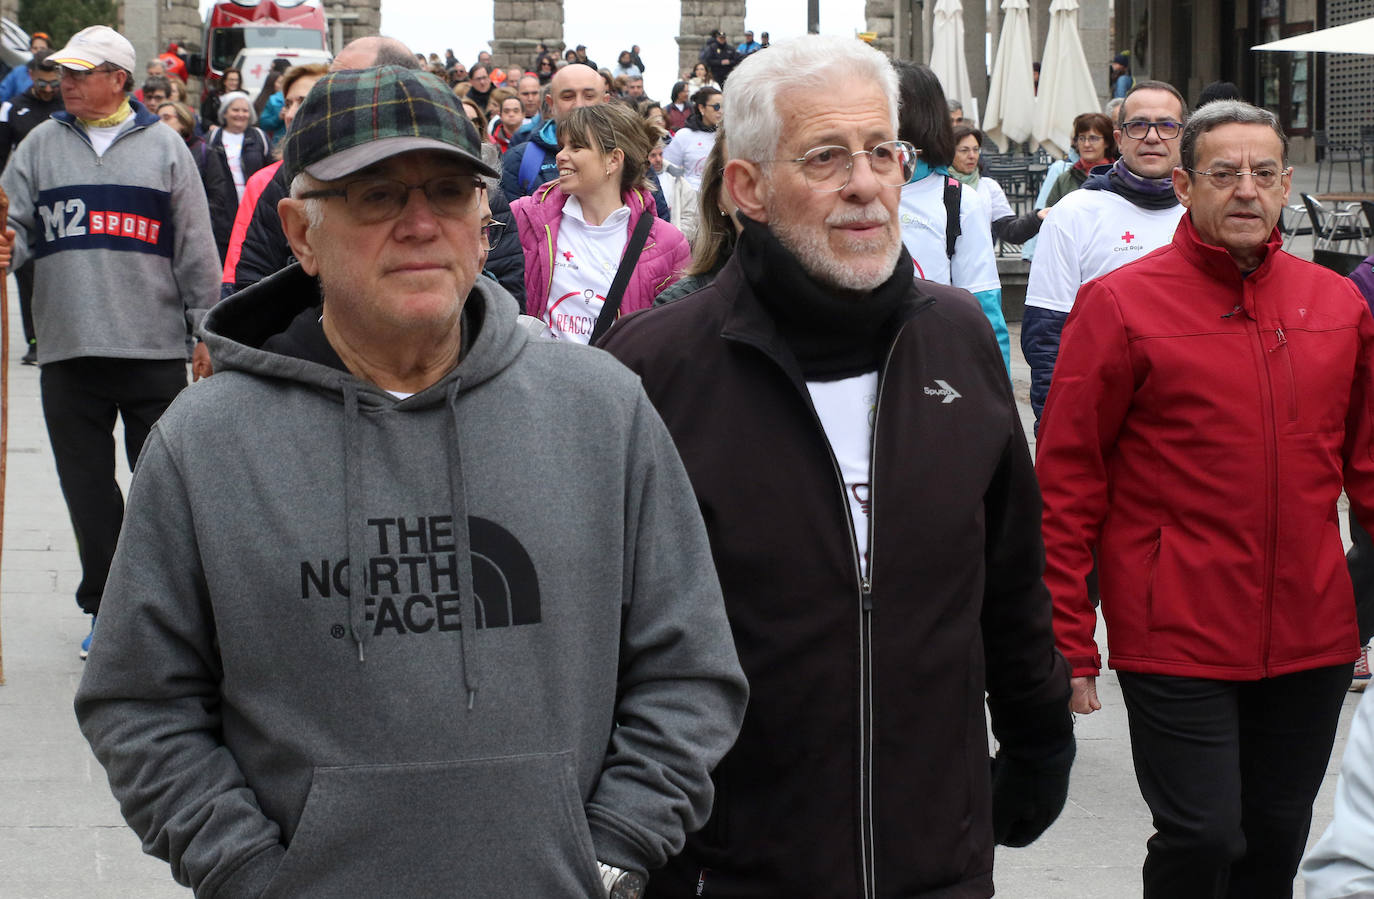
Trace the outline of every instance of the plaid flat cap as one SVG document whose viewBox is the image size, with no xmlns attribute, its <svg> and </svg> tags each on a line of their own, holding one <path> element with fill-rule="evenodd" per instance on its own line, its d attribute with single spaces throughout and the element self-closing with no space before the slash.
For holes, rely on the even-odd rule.
<svg viewBox="0 0 1374 899">
<path fill-rule="evenodd" d="M 341 178 L 394 155 L 415 150 L 435 150 L 451 153 L 468 162 L 479 173 L 496 178 L 500 174 L 481 161 L 480 139 L 452 90 L 433 74 L 396 66 L 384 66 L 367 69 L 332 72 L 318 81 L 303 102 L 289 130 L 283 150 L 283 163 L 290 179 L 304 171 L 324 182 Z"/>
</svg>

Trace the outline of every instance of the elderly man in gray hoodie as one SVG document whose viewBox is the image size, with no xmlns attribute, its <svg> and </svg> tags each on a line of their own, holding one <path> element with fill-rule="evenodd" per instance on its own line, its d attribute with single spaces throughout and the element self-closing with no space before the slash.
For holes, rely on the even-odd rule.
<svg viewBox="0 0 1374 899">
<path fill-rule="evenodd" d="M 175 403 L 149 437 L 109 582 L 98 640 L 76 698 L 77 715 L 131 826 L 198 896 L 638 896 L 646 876 L 707 819 L 713 797 L 709 772 L 736 737 L 747 698 L 701 519 L 673 442 L 632 374 L 602 353 L 533 338 L 517 324 L 516 301 L 479 271 L 490 236 L 480 224 L 480 141 L 449 89 L 430 74 L 390 66 L 326 75 L 303 103 L 284 149 L 293 191 L 279 208 L 298 263 L 219 305 L 204 326 L 218 373 Z"/>
</svg>

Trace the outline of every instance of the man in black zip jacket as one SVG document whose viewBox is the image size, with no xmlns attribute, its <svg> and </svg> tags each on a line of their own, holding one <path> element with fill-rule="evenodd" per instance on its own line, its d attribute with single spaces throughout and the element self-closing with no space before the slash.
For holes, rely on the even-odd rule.
<svg viewBox="0 0 1374 899">
<path fill-rule="evenodd" d="M 1064 805 L 1074 751 L 1067 667 L 1053 644 L 1050 600 L 1043 583 L 1039 491 L 998 345 L 975 299 L 960 289 L 915 280 L 898 231 L 898 192 L 915 167 L 914 149 L 895 141 L 896 78 L 885 56 L 853 39 L 807 36 L 748 57 L 730 79 L 725 120 L 734 122 L 724 183 L 740 210 L 743 230 L 733 256 L 713 284 L 677 303 L 629 316 L 609 332 L 604 347 L 636 371 L 678 445 L 706 522 L 751 700 L 739 739 L 714 772 L 716 802 L 709 822 L 649 883 L 651 897 L 743 896 L 984 897 L 993 895 L 993 845 L 1027 845 L 1053 822 Z M 990 775 L 984 711 L 985 691 L 1000 749 Z M 819 94 L 797 81 L 808 76 L 839 88 Z"/>
</svg>

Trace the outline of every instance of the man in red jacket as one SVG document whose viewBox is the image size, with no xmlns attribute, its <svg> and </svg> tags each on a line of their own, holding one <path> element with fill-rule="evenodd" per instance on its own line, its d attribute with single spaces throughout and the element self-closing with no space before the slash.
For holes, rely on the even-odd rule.
<svg viewBox="0 0 1374 899">
<path fill-rule="evenodd" d="M 1356 515 L 1368 524 L 1374 511 L 1374 318 L 1353 285 L 1332 272 L 1283 253 L 1275 226 L 1290 189 L 1285 137 L 1273 114 L 1240 102 L 1219 100 L 1199 110 L 1184 128 L 1173 184 L 1186 212 L 1170 245 L 1083 286 L 1068 321 L 1040 435 L 1037 469 L 1044 497 L 1045 578 L 1054 598 L 1056 639 L 1073 672 L 1073 710 L 1084 715 L 1100 708 L 1095 685 L 1102 661 L 1094 641 L 1096 617 L 1083 584 L 1096 550 L 1111 666 L 1118 671 L 1129 721 L 1137 779 L 1156 824 L 1144 868 L 1145 897 L 1289 897 L 1358 647 L 1353 597 L 1335 511 L 1343 486 Z"/>
</svg>

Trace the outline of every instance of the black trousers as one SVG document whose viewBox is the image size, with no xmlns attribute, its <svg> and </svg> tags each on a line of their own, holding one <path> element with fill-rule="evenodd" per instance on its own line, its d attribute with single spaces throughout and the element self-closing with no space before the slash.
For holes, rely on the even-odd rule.
<svg viewBox="0 0 1374 899">
<path fill-rule="evenodd" d="M 1149 839 L 1143 874 L 1145 899 L 1190 899 L 1194 897 L 1248 899 L 1291 898 L 1293 882 L 1309 831 L 1313 803 L 1329 761 L 1343 700 L 1350 682 L 1351 665 L 1337 665 L 1257 681 L 1237 682 L 1119 672 L 1129 723 L 1134 764 L 1141 793 L 1152 813 L 1156 834 Z"/>
<path fill-rule="evenodd" d="M 15 274 L 19 295 L 19 301 L 21 316 L 21 323 L 26 345 L 32 345 L 35 341 L 36 336 L 34 328 L 32 309 L 32 298 L 34 278 L 34 262 L 30 260 L 16 270 Z"/>
<path fill-rule="evenodd" d="M 131 360 L 83 357 L 44 364 L 40 371 L 42 405 L 61 487 L 76 535 L 83 575 L 75 598 L 85 613 L 97 614 L 122 522 L 124 498 L 115 478 L 115 453 L 113 430 L 117 414 L 124 420 L 126 458 L 132 470 L 151 427 L 187 382 L 184 360 Z"/>
<path fill-rule="evenodd" d="M 1352 514 L 1347 517 L 1353 544 L 1346 555 L 1349 572 L 1354 589 L 1360 642 L 1365 645 L 1374 635 L 1374 542 Z"/>
</svg>

